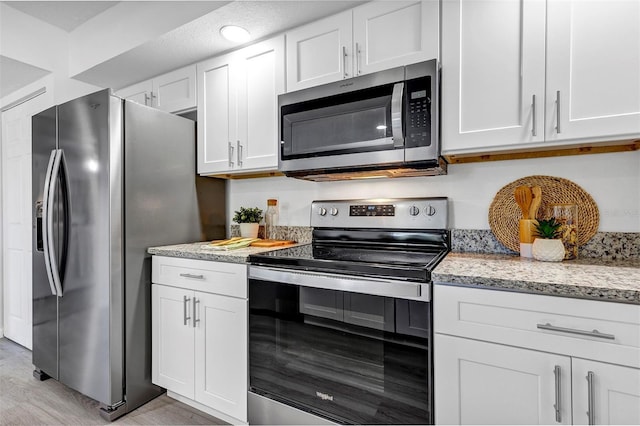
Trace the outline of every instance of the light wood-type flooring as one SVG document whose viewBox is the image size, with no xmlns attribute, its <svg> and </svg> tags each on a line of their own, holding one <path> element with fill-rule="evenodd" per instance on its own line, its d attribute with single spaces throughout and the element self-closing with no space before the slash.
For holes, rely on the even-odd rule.
<svg viewBox="0 0 640 426">
<path fill-rule="evenodd" d="M 51 379 L 41 382 L 32 377 L 33 367 L 29 350 L 5 338 L 0 338 L 0 425 L 103 425 L 110 424 L 99 416 L 97 402 Z M 201 425 L 210 424 L 221 425 L 226 423 L 168 397 L 164 394 L 139 408 L 116 420 L 113 424 L 141 425 Z"/>
</svg>

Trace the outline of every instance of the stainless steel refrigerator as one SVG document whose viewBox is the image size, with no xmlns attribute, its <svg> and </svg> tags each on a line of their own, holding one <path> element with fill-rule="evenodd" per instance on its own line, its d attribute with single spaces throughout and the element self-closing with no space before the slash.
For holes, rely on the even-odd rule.
<svg viewBox="0 0 640 426">
<path fill-rule="evenodd" d="M 48 109 L 33 117 L 33 192 L 33 352 L 34 376 L 42 380 L 50 377 L 100 402 L 103 417 L 113 420 L 159 395 L 163 390 L 151 383 L 150 257 L 146 252 L 147 247 L 225 237 L 225 184 L 215 179 L 196 178 L 195 123 L 188 119 L 120 99 L 106 89 Z"/>
</svg>

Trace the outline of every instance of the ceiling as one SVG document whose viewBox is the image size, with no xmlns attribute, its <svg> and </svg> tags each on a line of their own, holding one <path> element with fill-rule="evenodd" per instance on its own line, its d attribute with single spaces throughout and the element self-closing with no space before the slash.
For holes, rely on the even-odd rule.
<svg viewBox="0 0 640 426">
<path fill-rule="evenodd" d="M 4 1 L 5 4 L 20 11 L 57 27 L 69 33 L 88 20 L 101 13 L 107 9 L 116 5 L 119 1 Z"/>
<path fill-rule="evenodd" d="M 155 39 L 146 42 L 80 73 L 71 77 L 97 86 L 118 89 L 126 86 L 239 47 L 239 45 L 227 41 L 220 36 L 219 29 L 222 25 L 231 24 L 243 26 L 250 31 L 252 40 L 247 44 L 353 7 L 364 2 L 359 0 L 286 0 L 282 1 L 262 0 L 236 0 L 224 5 Z M 120 2 L 114 1 L 6 1 L 5 4 L 66 31 L 73 37 L 73 30 Z M 1 83 L 7 87 L 24 86 L 23 82 L 10 81 L 7 76 Z M 149 2 L 149 16 L 153 16 L 153 2 Z M 9 93 L 0 86 L 0 93 L 5 94 Z M 21 72 L 12 72 L 13 79 Z"/>
<path fill-rule="evenodd" d="M 0 93 L 2 95 L 11 93 L 49 74 L 49 71 L 0 55 Z"/>
</svg>

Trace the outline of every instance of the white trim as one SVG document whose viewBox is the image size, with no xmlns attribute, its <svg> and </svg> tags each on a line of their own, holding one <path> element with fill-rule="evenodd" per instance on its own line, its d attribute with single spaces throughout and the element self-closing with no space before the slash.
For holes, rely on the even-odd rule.
<svg viewBox="0 0 640 426">
<path fill-rule="evenodd" d="M 34 98 L 46 93 L 46 87 L 41 87 L 41 88 L 12 102 L 1 108 L 0 112 L 5 112 L 24 103 L 29 101 Z"/>
</svg>

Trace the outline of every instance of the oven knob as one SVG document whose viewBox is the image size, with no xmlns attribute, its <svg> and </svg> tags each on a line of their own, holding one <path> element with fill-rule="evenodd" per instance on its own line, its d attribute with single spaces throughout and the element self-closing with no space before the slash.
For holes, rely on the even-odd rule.
<svg viewBox="0 0 640 426">
<path fill-rule="evenodd" d="M 420 210 L 417 206 L 414 205 L 409 208 L 409 214 L 412 216 L 416 216 L 419 214 Z"/>
<path fill-rule="evenodd" d="M 425 214 L 428 216 L 432 216 L 436 214 L 436 209 L 431 205 L 429 205 L 429 206 L 425 208 Z"/>
<path fill-rule="evenodd" d="M 332 208 L 330 209 L 330 213 L 332 216 L 336 216 L 338 213 L 338 209 L 336 208 Z"/>
<path fill-rule="evenodd" d="M 321 216 L 325 216 L 327 212 L 326 208 L 320 207 L 318 210 L 318 214 Z"/>
</svg>

